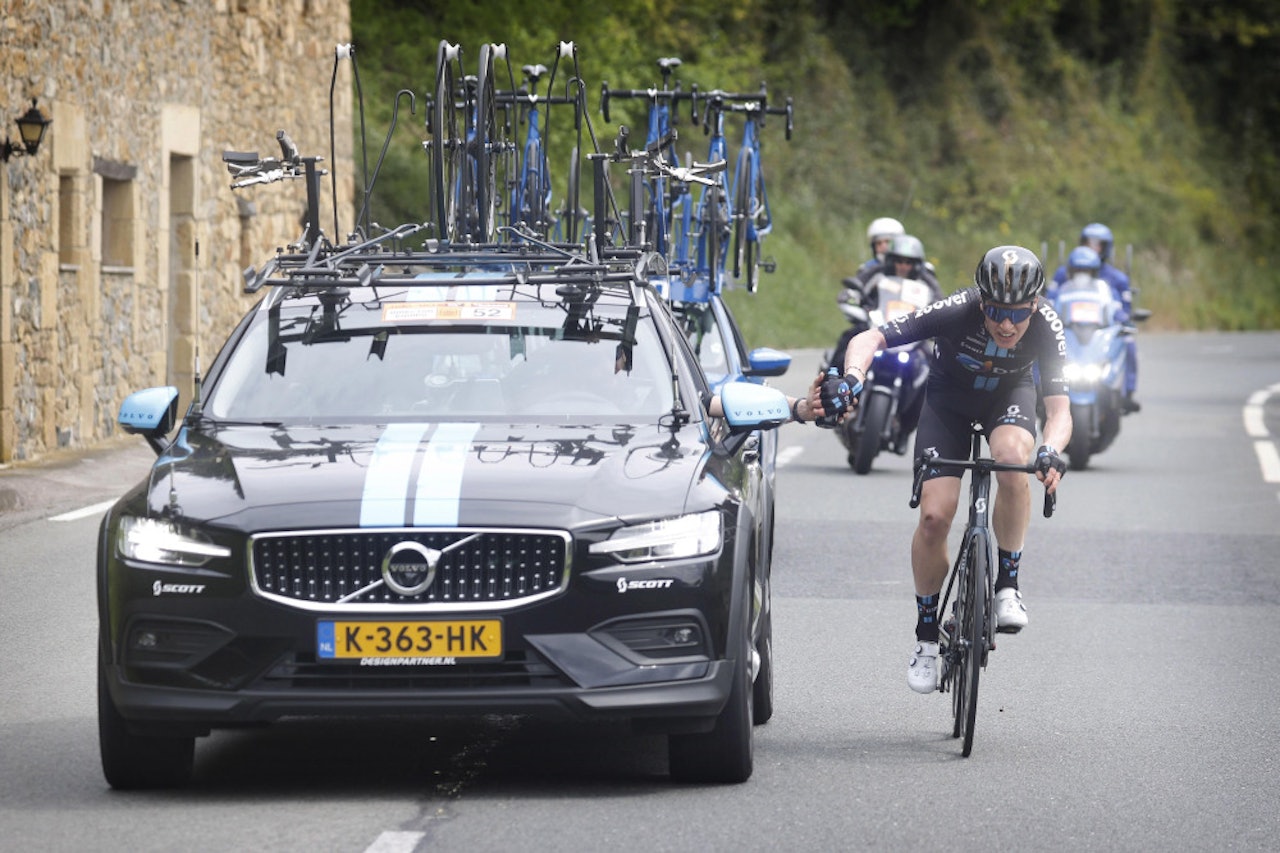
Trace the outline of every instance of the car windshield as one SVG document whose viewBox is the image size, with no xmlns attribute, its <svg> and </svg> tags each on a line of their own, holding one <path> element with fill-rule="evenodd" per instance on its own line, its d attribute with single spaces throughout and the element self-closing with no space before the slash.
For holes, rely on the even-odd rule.
<svg viewBox="0 0 1280 853">
<path fill-rule="evenodd" d="M 204 411 L 215 419 L 246 422 L 360 423 L 392 420 L 583 421 L 657 419 L 673 408 L 672 378 L 667 357 L 651 322 L 635 322 L 634 345 L 624 342 L 625 311 L 597 308 L 583 321 L 572 321 L 563 307 L 530 302 L 459 303 L 402 301 L 362 303 L 326 313 L 318 304 L 309 300 L 272 311 L 259 311 L 208 394 Z"/>
</svg>

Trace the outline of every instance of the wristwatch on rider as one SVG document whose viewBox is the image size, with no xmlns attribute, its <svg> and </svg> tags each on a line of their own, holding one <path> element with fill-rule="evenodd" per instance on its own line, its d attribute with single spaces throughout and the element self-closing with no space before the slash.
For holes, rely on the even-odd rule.
<svg viewBox="0 0 1280 853">
<path fill-rule="evenodd" d="M 793 421 L 800 424 L 809 423 L 800 418 L 798 407 L 803 398 L 798 396 L 794 401 L 791 407 L 791 416 Z"/>
</svg>

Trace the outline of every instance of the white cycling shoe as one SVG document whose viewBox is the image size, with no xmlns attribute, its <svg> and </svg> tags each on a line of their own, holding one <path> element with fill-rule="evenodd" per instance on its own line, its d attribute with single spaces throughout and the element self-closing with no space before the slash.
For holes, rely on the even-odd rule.
<svg viewBox="0 0 1280 853">
<path fill-rule="evenodd" d="M 938 685 L 938 666 L 939 644 L 935 642 L 917 642 L 914 647 L 909 661 L 908 676 L 908 684 L 913 691 L 924 694 L 930 693 L 936 690 Z"/>
<path fill-rule="evenodd" d="M 1017 633 L 1027 626 L 1028 622 L 1027 612 L 1019 589 L 1007 587 L 995 592 L 994 603 L 998 633 Z"/>
</svg>

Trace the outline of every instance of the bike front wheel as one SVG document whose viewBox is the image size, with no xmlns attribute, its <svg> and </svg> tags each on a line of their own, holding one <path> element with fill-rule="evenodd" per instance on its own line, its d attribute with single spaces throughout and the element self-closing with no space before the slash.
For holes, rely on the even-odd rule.
<svg viewBox="0 0 1280 853">
<path fill-rule="evenodd" d="M 990 602 L 988 598 L 989 550 L 987 536 L 982 532 L 974 532 L 967 540 L 967 576 L 961 579 L 957 603 L 956 636 L 961 648 L 953 706 L 955 713 L 954 736 L 962 737 L 962 756 L 971 755 L 975 730 L 980 676 L 987 652 Z"/>
</svg>

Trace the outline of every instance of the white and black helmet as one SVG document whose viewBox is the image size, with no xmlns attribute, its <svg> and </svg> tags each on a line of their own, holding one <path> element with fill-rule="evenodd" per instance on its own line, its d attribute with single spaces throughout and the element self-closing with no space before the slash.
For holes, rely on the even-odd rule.
<svg viewBox="0 0 1280 853">
<path fill-rule="evenodd" d="M 1042 292 L 1045 278 L 1042 263 L 1032 251 L 1023 247 L 1009 245 L 992 248 L 985 255 L 976 269 L 974 279 L 984 300 L 1004 304 L 1020 304 L 1031 300 Z"/>
<path fill-rule="evenodd" d="M 877 240 L 896 237 L 905 234 L 905 228 L 901 222 L 896 219 L 888 217 L 881 217 L 873 220 L 867 230 L 867 238 L 873 255 L 877 255 L 875 244 Z"/>
</svg>

